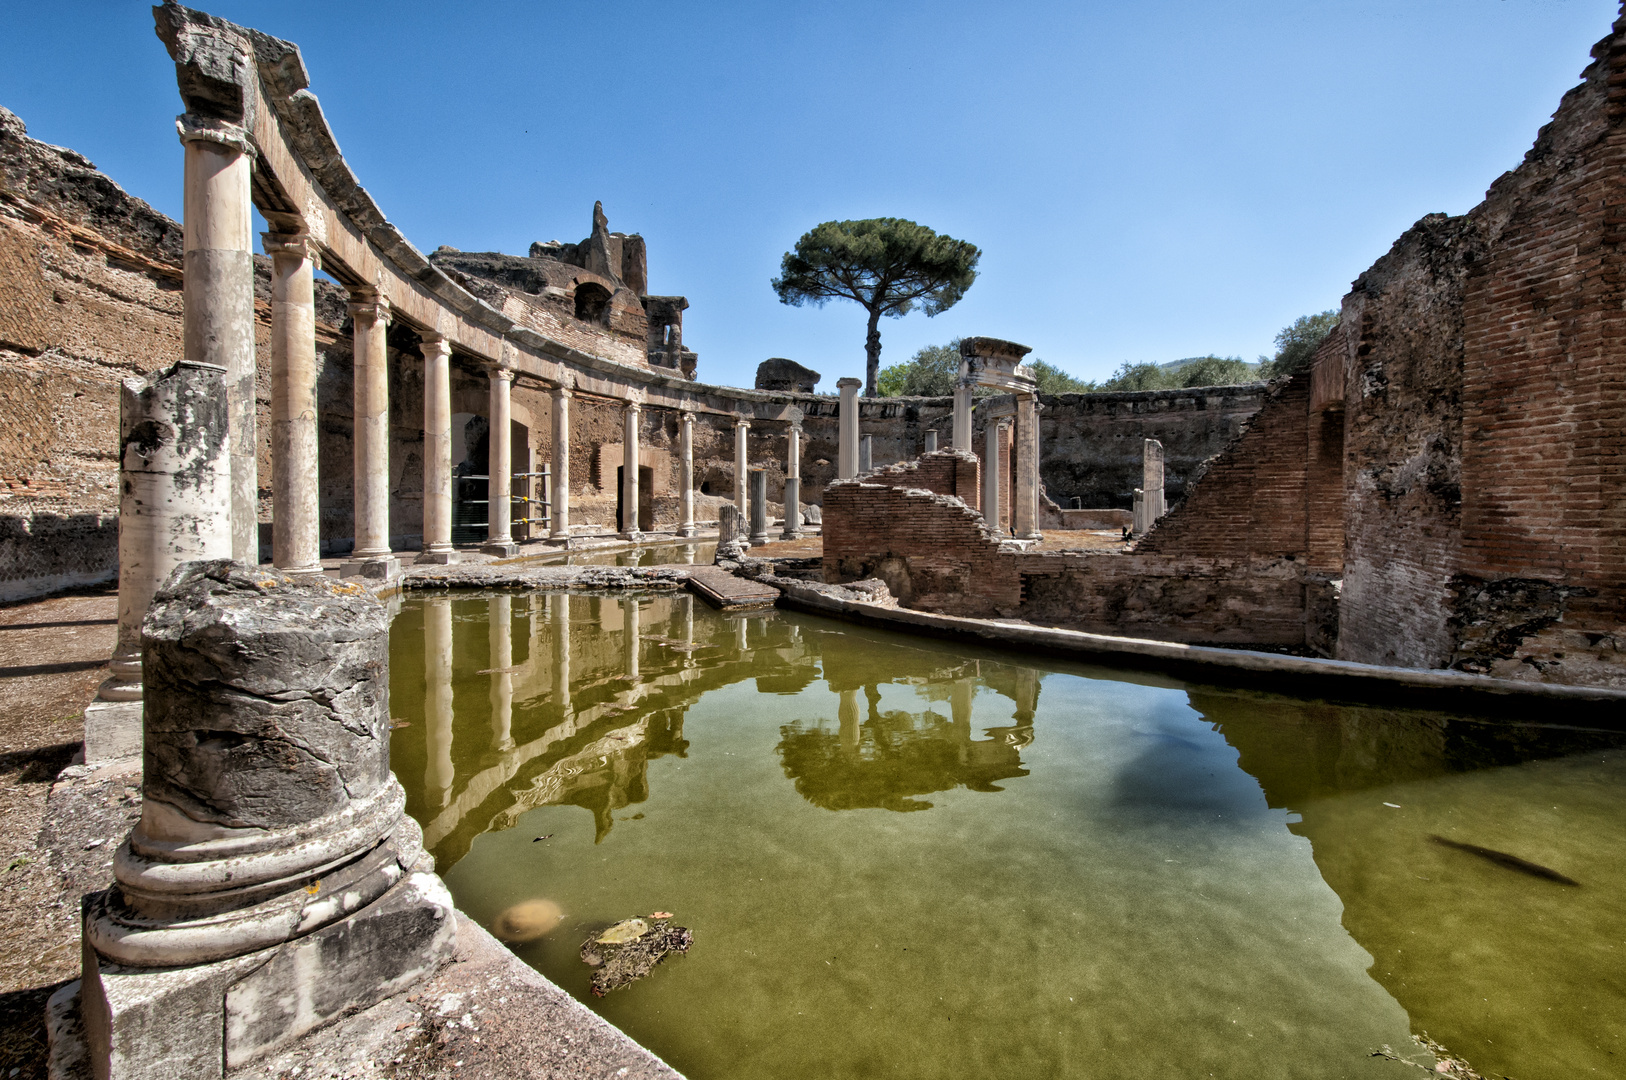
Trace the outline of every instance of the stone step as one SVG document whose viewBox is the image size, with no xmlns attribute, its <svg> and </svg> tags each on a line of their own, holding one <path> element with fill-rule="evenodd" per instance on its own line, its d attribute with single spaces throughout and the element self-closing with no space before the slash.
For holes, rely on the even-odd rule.
<svg viewBox="0 0 1626 1080">
<path fill-rule="evenodd" d="M 771 586 L 742 578 L 716 567 L 698 567 L 689 575 L 688 588 L 713 607 L 725 611 L 774 606 L 779 596 L 779 590 Z"/>
</svg>

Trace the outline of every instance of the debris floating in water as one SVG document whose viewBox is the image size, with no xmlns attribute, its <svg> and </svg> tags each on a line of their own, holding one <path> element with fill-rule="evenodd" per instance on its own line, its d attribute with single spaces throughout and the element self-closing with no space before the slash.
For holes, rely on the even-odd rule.
<svg viewBox="0 0 1626 1080">
<path fill-rule="evenodd" d="M 1402 808 L 1400 804 L 1396 804 L 1388 802 L 1384 802 L 1382 805 L 1386 807 L 1393 808 Z"/>
<path fill-rule="evenodd" d="M 391 718 L 391 728 L 393 729 L 406 727 L 410 725 L 410 721 L 402 718 Z"/>
<path fill-rule="evenodd" d="M 584 942 L 579 953 L 583 962 L 596 969 L 592 977 L 592 994 L 599 997 L 651 973 L 655 966 L 671 954 L 687 952 L 692 943 L 692 934 L 688 929 L 664 922 L 672 916 L 670 912 L 658 912 L 647 918 L 631 918 L 614 924 Z"/>
<path fill-rule="evenodd" d="M 493 934 L 504 942 L 516 944 L 530 942 L 542 937 L 554 930 L 563 921 L 563 911 L 557 903 L 549 899 L 539 898 L 513 905 L 498 915 L 492 926 Z"/>
<path fill-rule="evenodd" d="M 533 838 L 533 843 L 551 839 L 554 834 L 546 834 Z"/>
<path fill-rule="evenodd" d="M 1436 835 L 1430 835 L 1429 840 L 1437 845 L 1472 854 L 1500 866 L 1542 879 L 1569 886 L 1580 886 L 1579 882 L 1557 871 L 1511 854 L 1482 846 L 1455 841 Z"/>
</svg>

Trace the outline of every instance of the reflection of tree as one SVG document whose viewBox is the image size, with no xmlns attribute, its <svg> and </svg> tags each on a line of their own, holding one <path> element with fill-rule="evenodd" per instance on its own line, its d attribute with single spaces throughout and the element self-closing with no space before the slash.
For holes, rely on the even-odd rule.
<svg viewBox="0 0 1626 1080">
<path fill-rule="evenodd" d="M 1019 749 L 1032 739 L 1030 729 L 995 729 L 996 738 L 972 740 L 967 726 L 954 723 L 935 712 L 880 711 L 872 706 L 868 721 L 853 732 L 832 731 L 815 723 L 796 722 L 782 727 L 778 749 L 786 775 L 793 780 L 797 791 L 812 804 L 831 810 L 882 808 L 897 811 L 927 810 L 934 804 L 916 797 L 961 786 L 978 791 L 1001 791 L 996 781 L 1029 775 L 1021 763 Z"/>
</svg>

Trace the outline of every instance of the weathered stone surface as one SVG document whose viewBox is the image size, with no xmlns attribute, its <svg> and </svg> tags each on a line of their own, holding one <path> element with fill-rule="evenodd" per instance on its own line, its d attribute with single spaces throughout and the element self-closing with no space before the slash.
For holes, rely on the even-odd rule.
<svg viewBox="0 0 1626 1080">
<path fill-rule="evenodd" d="M 822 377 L 820 373 L 787 358 L 774 357 L 764 361 L 758 366 L 754 382 L 755 389 L 767 391 L 782 391 L 813 394 Z"/>
<path fill-rule="evenodd" d="M 743 514 L 736 505 L 729 503 L 719 507 L 719 536 L 714 561 L 721 561 L 739 558 L 750 546 L 747 536 L 748 527 Z"/>
<path fill-rule="evenodd" d="M 361 588 L 218 561 L 182 567 L 157 593 L 143 632 L 147 693 L 145 762 L 147 798 L 173 805 L 190 818 L 238 828 L 289 826 L 330 814 L 377 792 L 388 777 L 387 610 Z"/>
</svg>

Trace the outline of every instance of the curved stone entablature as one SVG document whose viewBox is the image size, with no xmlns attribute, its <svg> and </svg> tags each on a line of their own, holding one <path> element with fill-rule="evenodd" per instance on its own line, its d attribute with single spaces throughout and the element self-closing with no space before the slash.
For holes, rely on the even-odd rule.
<svg viewBox="0 0 1626 1080">
<path fill-rule="evenodd" d="M 785 403 L 775 395 L 693 382 L 674 372 L 670 374 L 583 351 L 544 335 L 471 294 L 414 247 L 386 217 L 350 169 L 323 114 L 298 47 L 291 43 L 172 2 L 153 8 L 158 32 L 176 63 L 178 84 L 189 115 L 206 120 L 208 129 L 235 138 L 235 126 L 254 153 L 252 201 L 278 230 L 308 233 L 321 252 L 323 270 L 352 290 L 373 290 L 388 301 L 394 319 L 420 331 L 442 335 L 456 351 L 485 364 L 511 366 L 519 376 L 623 401 L 639 391 L 646 406 L 748 416 L 760 420 L 781 420 Z"/>
</svg>

